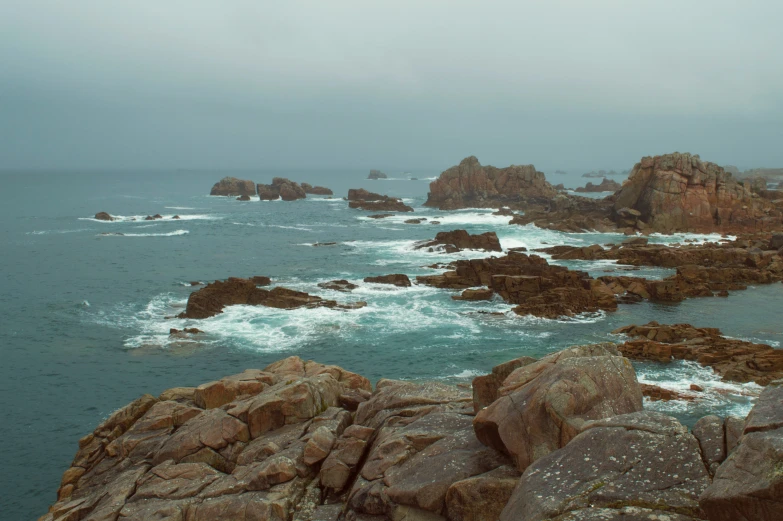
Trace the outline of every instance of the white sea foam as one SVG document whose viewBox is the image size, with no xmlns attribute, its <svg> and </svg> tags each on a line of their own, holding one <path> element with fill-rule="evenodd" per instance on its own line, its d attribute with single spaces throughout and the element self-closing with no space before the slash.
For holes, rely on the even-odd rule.
<svg viewBox="0 0 783 521">
<path fill-rule="evenodd" d="M 163 222 L 172 221 L 205 220 L 219 220 L 223 218 L 217 215 L 201 214 L 177 214 L 180 219 L 172 219 L 176 214 L 170 214 L 166 215 L 162 215 L 162 219 L 155 219 L 156 223 Z M 112 215 L 114 219 L 113 221 L 109 221 L 99 220 L 92 217 L 81 217 L 77 220 L 98 222 L 104 224 L 111 224 L 139 222 L 147 222 L 146 219 L 147 215 L 134 215 L 130 216 Z"/>
<path fill-rule="evenodd" d="M 174 206 L 166 206 L 165 209 L 182 210 L 192 210 L 205 209 L 203 208 L 188 207 Z"/>
<path fill-rule="evenodd" d="M 99 234 L 99 237 L 165 237 L 185 235 L 190 232 L 187 230 L 180 229 L 171 232 L 163 233 L 115 233 Z"/>
<path fill-rule="evenodd" d="M 63 230 L 51 230 L 33 231 L 25 233 L 28 235 L 40 235 L 59 234 L 78 233 L 76 232 L 92 231 L 88 228 L 79 228 L 81 229 Z"/>
</svg>

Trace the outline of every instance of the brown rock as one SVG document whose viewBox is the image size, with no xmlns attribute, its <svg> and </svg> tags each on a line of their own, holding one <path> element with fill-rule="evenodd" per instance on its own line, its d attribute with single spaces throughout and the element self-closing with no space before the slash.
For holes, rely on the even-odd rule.
<svg viewBox="0 0 783 521">
<path fill-rule="evenodd" d="M 210 192 L 210 195 L 224 196 L 247 196 L 256 195 L 256 189 L 255 184 L 251 181 L 238 179 L 234 177 L 225 177 L 213 186 Z"/>
<path fill-rule="evenodd" d="M 318 286 L 324 289 L 326 289 L 344 292 L 349 292 L 359 287 L 359 286 L 348 281 L 343 279 L 326 282 L 318 283 Z"/>
<path fill-rule="evenodd" d="M 242 195 L 236 198 L 238 199 L 235 200 L 242 201 L 250 201 L 251 199 L 249 195 Z"/>
<path fill-rule="evenodd" d="M 604 177 L 600 184 L 594 184 L 589 181 L 585 187 L 577 187 L 575 191 L 578 192 L 614 192 L 620 189 L 623 186 L 613 180 Z"/>
<path fill-rule="evenodd" d="M 446 246 L 453 246 L 458 251 L 462 249 L 471 249 L 489 251 L 502 251 L 501 245 L 495 232 L 487 232 L 482 234 L 470 235 L 466 230 L 456 230 L 448 232 L 439 232 L 433 241 L 421 243 L 416 245 L 416 249 L 441 247 Z"/>
<path fill-rule="evenodd" d="M 302 188 L 306 194 L 319 195 L 324 195 L 329 196 L 333 195 L 333 191 L 328 188 L 320 186 L 313 186 L 307 183 L 301 183 Z"/>
<path fill-rule="evenodd" d="M 363 282 L 382 284 L 387 284 L 394 285 L 400 287 L 410 287 L 411 285 L 410 279 L 406 275 L 402 274 L 389 274 L 391 275 L 386 275 L 374 277 L 366 277 Z"/>
<path fill-rule="evenodd" d="M 270 185 L 258 184 L 257 187 L 258 194 L 261 200 L 275 200 L 279 198 L 285 201 L 291 201 L 306 198 L 306 194 L 303 188 L 297 183 L 285 178 L 275 177 Z"/>
<path fill-rule="evenodd" d="M 456 295 L 452 296 L 452 300 L 463 300 L 474 301 L 491 300 L 493 296 L 493 291 L 490 289 L 465 289 L 460 295 Z"/>
<path fill-rule="evenodd" d="M 94 218 L 97 220 L 108 221 L 114 221 L 115 219 L 114 217 L 109 214 L 105 212 L 98 212 L 100 213 L 96 213 Z"/>
<path fill-rule="evenodd" d="M 474 378 L 472 382 L 474 412 L 478 413 L 483 408 L 493 403 L 499 396 L 498 391 L 504 381 L 512 372 L 520 367 L 536 362 L 534 358 L 524 356 L 495 366 L 490 374 Z"/>
</svg>

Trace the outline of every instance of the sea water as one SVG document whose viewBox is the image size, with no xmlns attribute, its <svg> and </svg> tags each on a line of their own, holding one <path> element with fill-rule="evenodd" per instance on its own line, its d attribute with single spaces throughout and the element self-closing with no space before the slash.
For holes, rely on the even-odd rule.
<svg viewBox="0 0 783 521">
<path fill-rule="evenodd" d="M 34 519 L 46 512 L 80 439 L 119 407 L 145 393 L 156 395 L 170 386 L 193 386 L 293 355 L 343 367 L 376 380 L 382 377 L 466 383 L 499 363 L 524 355 L 539 357 L 571 345 L 624 340 L 610 333 L 619 326 L 657 321 L 720 328 L 726 335 L 779 346 L 783 335 L 779 312 L 783 284 L 753 287 L 724 299 L 704 297 L 675 304 L 622 304 L 617 312 L 588 314 L 560 320 L 516 316 L 501 299 L 484 302 L 452 301 L 450 291 L 417 285 L 405 288 L 361 282 L 366 277 L 400 272 L 412 277 L 440 272 L 428 266 L 460 259 L 486 257 L 486 252 L 433 253 L 413 247 L 418 241 L 432 239 L 437 232 L 463 228 L 472 233 L 496 231 L 504 248 L 618 243 L 626 237 L 619 234 L 571 234 L 507 224 L 510 218 L 492 215 L 492 210 L 471 209 L 447 212 L 423 207 L 430 181 L 438 172 L 422 171 L 388 180 L 367 181 L 365 171 L 266 171 L 78 172 L 4 173 L 1 196 L 0 397 L 4 420 L 1 424 L 0 512 L 9 519 Z M 184 309 L 194 281 L 208 282 L 233 276 L 247 277 L 257 275 L 271 276 L 273 283 L 342 302 L 367 301 L 363 309 L 345 311 L 322 308 L 290 311 L 248 306 L 230 306 L 221 314 L 205 320 L 170 319 Z M 707 390 L 697 402 L 645 403 L 690 425 L 706 413 L 746 415 L 761 388 L 756 385 L 724 383 L 709 369 L 687 361 L 667 364 L 635 363 L 639 380 L 684 391 L 694 382 Z M 238 201 L 231 197 L 208 197 L 211 185 L 227 174 L 267 184 L 277 175 L 333 188 L 335 197 L 309 196 L 305 201 Z M 416 211 L 383 219 L 368 219 L 369 212 L 350 209 L 343 199 L 349 188 L 362 188 L 402 198 Z M 628 274 L 662 278 L 674 271 L 652 267 L 630 272 L 610 261 L 562 261 L 562 265 L 597 275 Z M 322 290 L 317 283 L 344 278 L 360 286 L 351 293 Z M 652 236 L 657 243 L 714 240 L 719 236 Z M 169 328 L 197 327 L 206 333 L 185 339 L 169 337 Z M 105 223 L 92 217 L 103 210 L 119 218 Z M 403 223 L 412 217 L 428 219 L 418 226 Z M 162 214 L 163 220 L 145 221 L 144 216 Z"/>
</svg>

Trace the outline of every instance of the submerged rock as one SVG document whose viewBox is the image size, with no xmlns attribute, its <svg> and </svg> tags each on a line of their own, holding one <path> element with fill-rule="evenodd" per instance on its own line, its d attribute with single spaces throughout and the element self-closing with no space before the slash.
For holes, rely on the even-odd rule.
<svg viewBox="0 0 783 521">
<path fill-rule="evenodd" d="M 458 251 L 464 249 L 471 249 L 489 251 L 502 251 L 499 240 L 495 232 L 488 232 L 481 234 L 470 235 L 466 230 L 455 230 L 453 231 L 437 233 L 434 240 L 418 244 L 414 247 L 417 249 L 428 248 L 443 250 L 447 250 L 450 245 L 452 251 Z"/>
</svg>

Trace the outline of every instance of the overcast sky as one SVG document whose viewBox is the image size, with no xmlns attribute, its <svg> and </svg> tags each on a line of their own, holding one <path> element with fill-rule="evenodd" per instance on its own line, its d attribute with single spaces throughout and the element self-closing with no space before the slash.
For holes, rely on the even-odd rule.
<svg viewBox="0 0 783 521">
<path fill-rule="evenodd" d="M 380 1 L 160 0 L 0 0 L 0 168 L 88 168 L 333 167 L 446 168 L 469 154 L 494 165 L 532 163 L 541 169 L 629 168 L 642 156 L 682 150 L 700 154 L 703 159 L 742 167 L 783 166 L 783 2 L 703 0 Z"/>
</svg>

